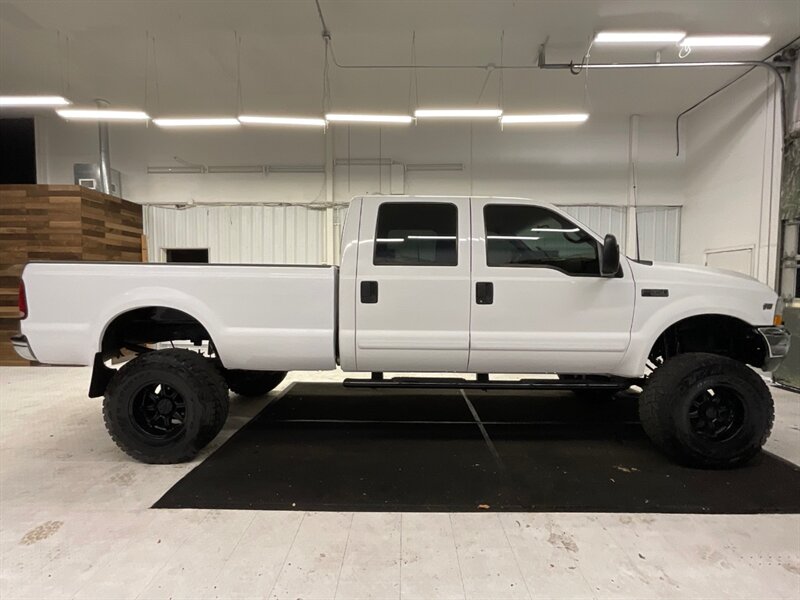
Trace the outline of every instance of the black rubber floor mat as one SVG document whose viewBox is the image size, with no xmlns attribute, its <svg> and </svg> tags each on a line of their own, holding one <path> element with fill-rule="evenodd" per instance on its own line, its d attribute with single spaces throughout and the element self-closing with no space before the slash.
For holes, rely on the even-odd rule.
<svg viewBox="0 0 800 600">
<path fill-rule="evenodd" d="M 800 513 L 800 468 L 764 452 L 744 468 L 720 471 L 693 470 L 672 463 L 652 446 L 638 423 L 634 396 L 611 401 L 577 398 L 569 393 L 418 391 L 348 389 L 337 384 L 301 383 L 270 404 L 207 459 L 172 487 L 153 508 L 378 511 L 482 511 L 647 512 L 740 514 L 747 513 Z"/>
</svg>

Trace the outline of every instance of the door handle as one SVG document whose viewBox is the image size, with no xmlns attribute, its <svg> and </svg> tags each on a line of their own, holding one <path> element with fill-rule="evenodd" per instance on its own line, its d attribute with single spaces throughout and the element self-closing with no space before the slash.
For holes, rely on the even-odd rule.
<svg viewBox="0 0 800 600">
<path fill-rule="evenodd" d="M 493 304 L 493 282 L 476 282 L 476 303 L 480 305 Z"/>
<path fill-rule="evenodd" d="M 378 281 L 362 281 L 360 285 L 360 291 L 361 303 L 370 304 L 378 303 Z"/>
</svg>

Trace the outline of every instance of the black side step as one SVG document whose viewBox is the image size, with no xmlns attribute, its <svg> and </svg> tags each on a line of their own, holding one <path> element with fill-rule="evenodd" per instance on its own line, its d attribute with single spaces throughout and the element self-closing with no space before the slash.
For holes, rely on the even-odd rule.
<svg viewBox="0 0 800 600">
<path fill-rule="evenodd" d="M 347 378 L 343 382 L 344 387 L 375 388 L 422 388 L 445 389 L 522 389 L 545 390 L 625 390 L 635 382 L 625 379 L 585 379 L 581 378 L 498 380 L 469 380 L 461 378 L 397 377 L 388 379 Z"/>
</svg>

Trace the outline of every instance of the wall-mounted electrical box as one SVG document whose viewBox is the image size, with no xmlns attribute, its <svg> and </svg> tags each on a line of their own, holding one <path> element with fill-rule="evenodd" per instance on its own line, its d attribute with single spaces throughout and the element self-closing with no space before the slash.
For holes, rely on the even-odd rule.
<svg viewBox="0 0 800 600">
<path fill-rule="evenodd" d="M 79 163 L 75 163 L 73 168 L 74 172 L 74 183 L 83 187 L 94 190 L 100 191 L 100 166 L 97 164 Z M 121 173 L 115 169 L 111 169 L 111 195 L 122 198 L 121 177 Z"/>
</svg>

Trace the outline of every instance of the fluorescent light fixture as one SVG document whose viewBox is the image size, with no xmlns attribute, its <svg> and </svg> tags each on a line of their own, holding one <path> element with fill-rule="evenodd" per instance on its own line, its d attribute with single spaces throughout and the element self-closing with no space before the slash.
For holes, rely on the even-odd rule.
<svg viewBox="0 0 800 600">
<path fill-rule="evenodd" d="M 567 233 L 576 233 L 580 231 L 576 226 L 575 228 L 531 228 L 530 231 L 535 232 L 546 232 Z"/>
<path fill-rule="evenodd" d="M 450 118 L 461 119 L 486 118 L 499 118 L 502 114 L 502 110 L 498 109 L 417 109 L 413 115 L 417 118 L 442 118 L 446 119 Z"/>
<path fill-rule="evenodd" d="M 507 236 L 491 235 L 486 238 L 490 240 L 518 240 L 535 241 L 540 239 L 539 237 L 529 236 Z"/>
<path fill-rule="evenodd" d="M 237 118 L 241 123 L 246 124 L 269 125 L 288 126 L 326 127 L 326 121 L 321 118 L 308 118 L 290 117 L 268 116 L 244 115 Z"/>
<path fill-rule="evenodd" d="M 393 115 L 371 114 L 354 114 L 330 113 L 325 115 L 325 119 L 330 122 L 355 123 L 368 123 L 391 124 L 408 124 L 413 122 L 414 118 L 407 115 Z"/>
<path fill-rule="evenodd" d="M 686 46 L 691 48 L 706 47 L 747 47 L 760 48 L 765 46 L 770 42 L 771 37 L 767 35 L 710 35 L 708 36 L 686 36 L 680 43 L 681 46 Z"/>
<path fill-rule="evenodd" d="M 402 243 L 406 240 L 403 238 L 378 238 L 377 237 L 376 242 L 381 243 Z"/>
<path fill-rule="evenodd" d="M 588 119 L 589 115 L 585 113 L 574 113 L 572 114 L 538 114 L 516 115 L 503 115 L 500 120 L 502 125 L 515 124 L 571 123 L 579 123 L 584 122 Z"/>
<path fill-rule="evenodd" d="M 60 96 L 0 96 L 0 107 L 47 107 L 66 106 L 70 104 L 70 101 Z"/>
<path fill-rule="evenodd" d="M 235 118 L 214 118 L 205 117 L 201 118 L 158 118 L 153 120 L 156 125 L 160 127 L 216 127 L 239 126 L 240 122 Z"/>
<path fill-rule="evenodd" d="M 425 240 L 454 240 L 458 238 L 455 236 L 448 236 L 426 235 L 408 235 L 406 239 L 412 240 L 410 239 Z"/>
<path fill-rule="evenodd" d="M 62 109 L 56 111 L 59 116 L 68 120 L 116 121 L 145 121 L 149 120 L 149 116 L 145 112 L 139 111 L 133 111 L 102 109 Z"/>
<path fill-rule="evenodd" d="M 595 34 L 594 43 L 645 44 L 656 43 L 677 43 L 684 39 L 686 33 L 682 31 L 602 31 Z"/>
</svg>

